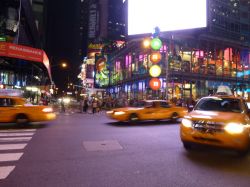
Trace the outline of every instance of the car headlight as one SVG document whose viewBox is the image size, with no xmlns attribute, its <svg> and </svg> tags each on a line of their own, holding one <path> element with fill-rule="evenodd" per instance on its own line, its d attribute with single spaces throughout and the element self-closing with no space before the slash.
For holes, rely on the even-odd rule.
<svg viewBox="0 0 250 187">
<path fill-rule="evenodd" d="M 118 111 L 113 114 L 115 115 L 122 115 L 126 113 L 122 111 Z"/>
<path fill-rule="evenodd" d="M 106 114 L 112 114 L 114 112 L 112 111 L 107 111 Z"/>
<path fill-rule="evenodd" d="M 183 118 L 185 119 L 182 119 L 182 122 L 181 122 L 183 126 L 188 127 L 186 128 L 191 128 L 193 123 L 191 120 L 187 119 Z"/>
<path fill-rule="evenodd" d="M 243 132 L 244 130 L 244 126 L 242 124 L 238 123 L 228 123 L 224 128 L 228 133 L 233 134 L 239 134 Z"/>
<path fill-rule="evenodd" d="M 53 111 L 53 109 L 51 108 L 43 108 L 42 111 L 46 113 L 54 112 Z"/>
</svg>

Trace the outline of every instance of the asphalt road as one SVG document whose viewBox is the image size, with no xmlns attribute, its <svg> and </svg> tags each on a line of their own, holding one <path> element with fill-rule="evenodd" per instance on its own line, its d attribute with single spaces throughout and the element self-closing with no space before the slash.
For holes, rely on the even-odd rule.
<svg viewBox="0 0 250 187">
<path fill-rule="evenodd" d="M 187 152 L 182 146 L 179 136 L 179 125 L 168 122 L 146 122 L 134 125 L 114 123 L 115 122 L 107 118 L 103 113 L 95 114 L 96 115 L 75 113 L 76 114 L 59 114 L 57 120 L 46 124 L 32 125 L 28 128 L 17 128 L 12 125 L 0 125 L 0 186 L 7 187 L 96 187 L 155 187 L 160 186 L 213 187 L 250 186 L 250 154 L 245 158 L 239 158 L 234 152 L 203 148 L 198 148 L 191 152 Z"/>
</svg>

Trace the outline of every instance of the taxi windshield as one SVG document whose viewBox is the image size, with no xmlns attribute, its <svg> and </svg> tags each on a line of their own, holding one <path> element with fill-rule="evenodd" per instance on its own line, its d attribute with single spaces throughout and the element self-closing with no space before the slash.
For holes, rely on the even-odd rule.
<svg viewBox="0 0 250 187">
<path fill-rule="evenodd" d="M 242 112 L 242 107 L 241 109 L 240 101 L 239 99 L 229 98 L 204 98 L 200 100 L 195 107 L 194 110 L 212 111 L 233 112 L 239 113 Z"/>
</svg>

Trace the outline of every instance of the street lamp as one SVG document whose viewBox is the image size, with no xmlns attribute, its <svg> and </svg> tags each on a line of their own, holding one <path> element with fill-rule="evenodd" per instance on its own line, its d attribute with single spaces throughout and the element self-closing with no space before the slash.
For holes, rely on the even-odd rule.
<svg viewBox="0 0 250 187">
<path fill-rule="evenodd" d="M 66 62 L 62 62 L 61 65 L 61 67 L 66 68 L 67 68 L 68 64 Z"/>
<path fill-rule="evenodd" d="M 63 68 L 67 68 L 68 67 L 68 63 L 67 62 L 63 62 L 56 64 L 50 66 L 52 67 L 58 67 L 58 66 Z"/>
<path fill-rule="evenodd" d="M 147 49 L 150 48 L 151 43 L 151 39 L 149 38 L 145 39 L 143 41 L 143 47 Z"/>
</svg>

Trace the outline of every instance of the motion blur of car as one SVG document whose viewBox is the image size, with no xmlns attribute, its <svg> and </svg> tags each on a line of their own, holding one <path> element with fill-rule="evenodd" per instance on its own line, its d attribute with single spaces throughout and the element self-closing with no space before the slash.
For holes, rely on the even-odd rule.
<svg viewBox="0 0 250 187">
<path fill-rule="evenodd" d="M 178 107 L 169 103 L 164 100 L 147 100 L 142 102 L 141 106 L 133 107 L 131 107 L 117 108 L 106 112 L 107 116 L 118 121 L 126 121 L 133 122 L 145 120 L 162 120 L 169 119 L 175 121 L 180 118 L 182 118 L 188 112 L 187 108 L 183 107 Z"/>
<path fill-rule="evenodd" d="M 244 99 L 240 97 L 236 97 L 232 95 L 218 94 L 212 96 L 204 97 L 200 99 L 192 111 L 185 116 L 182 120 L 180 128 L 180 136 L 183 143 L 184 148 L 188 150 L 192 148 L 196 144 L 209 145 L 218 147 L 227 148 L 237 151 L 240 155 L 244 155 L 248 152 L 250 143 L 250 111 Z"/>
<path fill-rule="evenodd" d="M 35 122 L 48 121 L 56 119 L 56 115 L 51 107 L 47 106 L 46 106 L 27 104 L 25 99 L 21 97 L 15 96 L 0 96 L 0 123 L 15 123 L 25 125 L 29 123 L 30 122 Z"/>
</svg>

